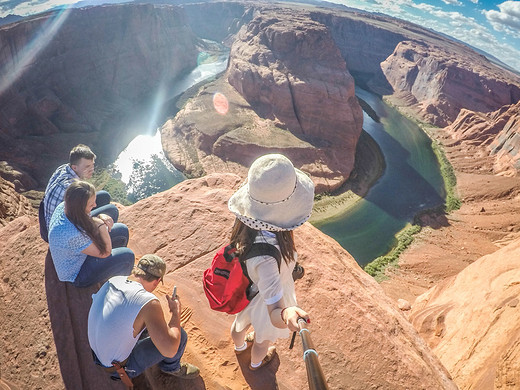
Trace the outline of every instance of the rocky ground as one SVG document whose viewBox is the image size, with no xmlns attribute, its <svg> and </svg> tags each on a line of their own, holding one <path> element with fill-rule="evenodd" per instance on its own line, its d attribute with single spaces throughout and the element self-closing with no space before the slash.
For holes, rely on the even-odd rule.
<svg viewBox="0 0 520 390">
<path fill-rule="evenodd" d="M 383 281 L 381 285 L 388 296 L 394 299 L 407 299 L 412 305 L 415 298 L 439 282 L 459 272 L 468 265 L 482 256 L 493 252 L 520 236 L 520 178 L 497 176 L 492 173 L 492 159 L 485 156 L 483 151 L 475 148 L 467 143 L 457 143 L 443 133 L 442 128 L 433 134 L 444 146 L 445 152 L 456 172 L 458 193 L 462 201 L 462 208 L 438 219 L 431 224 L 436 227 L 426 227 L 417 235 L 413 245 L 400 256 L 399 267 L 387 270 L 388 280 Z"/>
</svg>

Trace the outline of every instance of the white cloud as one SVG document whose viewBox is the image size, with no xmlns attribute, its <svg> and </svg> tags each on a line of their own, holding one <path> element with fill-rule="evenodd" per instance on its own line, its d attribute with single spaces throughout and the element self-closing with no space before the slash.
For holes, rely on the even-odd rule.
<svg viewBox="0 0 520 390">
<path fill-rule="evenodd" d="M 53 0 L 49 1 L 43 0 L 35 0 L 31 1 L 23 2 L 20 3 L 10 10 L 10 13 L 22 16 L 25 16 L 42 12 L 46 11 L 56 6 L 73 4 L 77 2 L 77 0 Z"/>
<path fill-rule="evenodd" d="M 462 6 L 462 3 L 458 0 L 442 0 L 445 4 L 449 5 L 453 5 Z"/>
<path fill-rule="evenodd" d="M 498 5 L 499 8 L 503 13 L 508 14 L 514 17 L 519 18 L 520 18 L 520 1 L 507 1 Z"/>
<path fill-rule="evenodd" d="M 500 11 L 492 10 L 483 11 L 483 13 L 489 22 L 496 31 L 504 32 L 513 36 L 513 37 L 520 38 L 520 1 L 507 1 L 498 5 Z"/>
<path fill-rule="evenodd" d="M 520 45 L 516 47 L 509 43 L 500 40 L 486 27 L 473 18 L 464 15 L 458 12 L 449 12 L 430 4 L 421 3 L 414 5 L 414 8 L 423 12 L 425 16 L 415 17 L 414 22 L 453 37 L 475 47 L 476 47 L 498 58 L 505 63 L 515 68 L 520 70 Z"/>
<path fill-rule="evenodd" d="M 470 0 L 472 3 L 477 4 L 478 4 L 478 1 L 480 0 Z"/>
</svg>

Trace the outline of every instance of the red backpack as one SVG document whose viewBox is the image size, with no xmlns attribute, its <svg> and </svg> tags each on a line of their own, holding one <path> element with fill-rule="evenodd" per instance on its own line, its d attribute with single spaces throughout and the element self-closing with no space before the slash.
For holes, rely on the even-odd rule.
<svg viewBox="0 0 520 390">
<path fill-rule="evenodd" d="M 247 273 L 246 260 L 253 257 L 264 255 L 272 256 L 276 259 L 279 269 L 281 261 L 281 255 L 279 251 L 275 246 L 265 243 L 254 243 L 249 251 L 239 258 L 236 253 L 236 249 L 231 245 L 224 246 L 218 250 L 213 259 L 211 266 L 205 270 L 203 278 L 203 287 L 211 308 L 211 309 L 231 314 L 235 314 L 241 311 L 245 308 L 258 292 L 252 293 L 251 288 L 252 282 Z"/>
</svg>

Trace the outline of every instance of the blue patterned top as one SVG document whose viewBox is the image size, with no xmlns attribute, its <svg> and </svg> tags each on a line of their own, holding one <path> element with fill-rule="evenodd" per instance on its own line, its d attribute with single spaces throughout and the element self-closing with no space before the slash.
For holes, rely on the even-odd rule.
<svg viewBox="0 0 520 390">
<path fill-rule="evenodd" d="M 87 255 L 81 252 L 89 246 L 92 242 L 91 238 L 84 233 L 80 232 L 66 216 L 64 202 L 62 202 L 55 209 L 50 221 L 49 238 L 49 247 L 57 274 L 60 281 L 64 281 L 73 282 L 76 278 L 87 256 Z"/>
</svg>

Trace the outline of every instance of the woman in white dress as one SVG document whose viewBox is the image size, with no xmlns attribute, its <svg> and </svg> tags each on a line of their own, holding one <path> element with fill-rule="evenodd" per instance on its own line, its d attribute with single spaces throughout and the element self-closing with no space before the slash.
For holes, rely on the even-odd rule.
<svg viewBox="0 0 520 390">
<path fill-rule="evenodd" d="M 303 224 L 310 216 L 312 210 L 314 195 L 314 184 L 306 174 L 295 168 L 289 159 L 279 154 L 268 154 L 257 159 L 251 166 L 248 173 L 248 181 L 229 200 L 228 207 L 237 217 L 231 233 L 231 243 L 237 248 L 239 255 L 248 253 L 253 243 L 267 243 L 275 246 L 282 254 L 280 266 L 274 257 L 263 255 L 250 258 L 246 262 L 248 274 L 253 283 L 252 290 L 258 293 L 243 311 L 237 314 L 231 329 L 232 338 L 235 345 L 235 351 L 238 355 L 252 346 L 250 369 L 255 370 L 268 364 L 276 352 L 271 344 L 279 338 L 287 338 L 291 331 L 299 330 L 298 319 L 302 318 L 309 322 L 309 315 L 297 305 L 292 273 L 296 262 L 297 255 L 294 244 L 293 230 Z M 254 328 L 254 333 L 246 334 L 250 326 Z"/>
</svg>

